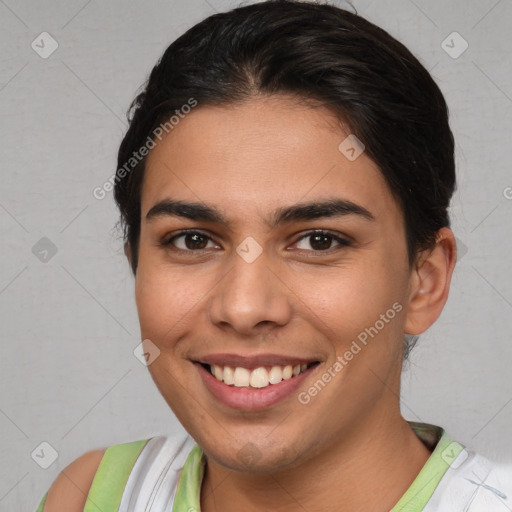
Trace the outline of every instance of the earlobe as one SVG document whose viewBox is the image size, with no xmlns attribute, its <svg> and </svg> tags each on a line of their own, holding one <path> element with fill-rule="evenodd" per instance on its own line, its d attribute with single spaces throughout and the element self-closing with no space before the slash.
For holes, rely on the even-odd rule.
<svg viewBox="0 0 512 512">
<path fill-rule="evenodd" d="M 447 300 L 452 276 L 456 261 L 456 242 L 452 231 L 448 228 L 442 228 L 437 234 L 435 246 L 419 255 L 416 265 L 411 274 L 408 308 L 405 329 L 405 334 L 420 334 L 429 328 L 439 317 Z"/>
</svg>

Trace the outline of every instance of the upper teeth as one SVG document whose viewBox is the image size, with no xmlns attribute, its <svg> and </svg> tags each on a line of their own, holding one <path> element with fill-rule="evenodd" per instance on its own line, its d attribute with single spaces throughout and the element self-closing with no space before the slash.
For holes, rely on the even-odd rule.
<svg viewBox="0 0 512 512">
<path fill-rule="evenodd" d="M 259 367 L 255 369 L 251 370 L 241 367 L 232 367 L 226 366 L 222 367 L 214 364 L 210 368 L 211 372 L 218 380 L 223 382 L 228 385 L 233 385 L 236 387 L 247 387 L 262 388 L 266 387 L 270 384 L 278 384 L 283 380 L 287 380 L 299 374 L 307 368 L 307 364 L 298 364 L 294 366 L 290 365 L 282 366 L 273 366 L 268 370 L 264 367 Z"/>
</svg>

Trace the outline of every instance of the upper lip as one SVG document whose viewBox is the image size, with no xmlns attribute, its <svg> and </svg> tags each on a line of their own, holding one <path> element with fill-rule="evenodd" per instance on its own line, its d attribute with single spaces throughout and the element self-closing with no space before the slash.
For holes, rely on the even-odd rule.
<svg viewBox="0 0 512 512">
<path fill-rule="evenodd" d="M 267 366 L 282 366 L 302 364 L 307 364 L 320 361 L 314 357 L 310 358 L 273 354 L 245 355 L 222 353 L 216 354 L 210 354 L 194 358 L 193 361 L 201 364 L 236 367 L 241 367 L 249 369 Z"/>
</svg>

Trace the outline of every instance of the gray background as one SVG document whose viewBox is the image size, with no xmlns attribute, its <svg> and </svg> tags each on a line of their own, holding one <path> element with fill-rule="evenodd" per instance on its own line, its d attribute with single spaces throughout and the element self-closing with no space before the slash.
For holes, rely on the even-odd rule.
<svg viewBox="0 0 512 512">
<path fill-rule="evenodd" d="M 0 229 L 2 256 L 0 271 L 0 310 L 2 331 L 0 381 L 1 456 L 0 461 L 0 511 L 33 510 L 56 476 L 69 462 L 87 450 L 172 432 L 181 428 L 132 350 L 140 341 L 131 277 L 115 227 L 117 215 L 110 192 L 101 202 L 91 195 L 115 170 L 116 150 L 126 128 L 125 110 L 166 46 L 187 28 L 211 13 L 233 7 L 239 2 L 215 0 L 154 0 L 143 2 L 84 0 L 52 1 L 0 0 L 0 31 L 1 63 L 0 86 L 1 152 Z M 452 437 L 497 461 L 512 462 L 512 396 L 511 377 L 512 281 L 509 261 L 512 250 L 512 197 L 511 152 L 512 76 L 510 60 L 512 0 L 396 0 L 354 1 L 359 13 L 378 24 L 407 45 L 432 73 L 447 97 L 457 144 L 458 186 L 451 210 L 454 230 L 462 245 L 447 307 L 436 325 L 422 337 L 404 374 L 402 409 L 406 418 L 443 425 Z M 59 43 L 56 51 L 44 60 L 30 45 L 45 30 Z M 36 463 L 48 462 L 52 451 L 39 443 L 47 442 L 59 453 L 56 461 L 45 470 Z M 463 41 L 449 35 L 456 30 L 470 46 L 455 59 Z"/>
</svg>

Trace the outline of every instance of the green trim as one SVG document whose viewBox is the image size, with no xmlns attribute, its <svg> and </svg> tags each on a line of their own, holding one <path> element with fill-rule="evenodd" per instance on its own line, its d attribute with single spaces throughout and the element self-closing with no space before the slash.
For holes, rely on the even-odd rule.
<svg viewBox="0 0 512 512">
<path fill-rule="evenodd" d="M 114 512 L 118 510 L 120 505 L 123 493 L 130 474 L 137 459 L 143 448 L 150 439 L 144 440 L 110 446 L 106 450 L 101 461 L 91 486 L 83 512 Z"/>
<path fill-rule="evenodd" d="M 47 499 L 48 493 L 47 491 L 46 493 L 43 497 L 36 511 L 37 512 L 43 512 L 44 506 Z"/>
<path fill-rule="evenodd" d="M 452 441 L 440 427 L 421 423 L 409 422 L 418 437 L 428 444 L 434 444 L 435 431 L 437 431 L 441 437 L 437 443 L 431 455 L 409 488 L 390 512 L 418 512 L 423 510 L 431 497 L 440 481 L 450 467 L 451 463 L 460 453 L 464 448 L 461 444 Z"/>
<path fill-rule="evenodd" d="M 440 481 L 448 470 L 451 464 L 464 448 L 461 444 L 452 441 L 440 427 L 423 423 L 408 422 L 415 433 L 433 452 L 409 488 L 390 512 L 418 512 L 424 509 Z M 91 486 L 83 512 L 113 512 L 118 511 L 126 484 L 137 458 L 149 439 L 128 443 L 115 445 L 106 449 Z M 201 448 L 196 444 L 187 457 L 179 478 L 172 512 L 200 512 L 200 496 L 206 461 Z M 43 497 L 36 512 L 43 512 L 48 492 Z"/>
<path fill-rule="evenodd" d="M 121 500 L 128 478 L 139 455 L 143 448 L 150 439 L 115 445 L 107 448 L 101 460 L 90 488 L 85 506 L 82 512 L 114 512 L 118 510 Z M 48 495 L 47 491 L 35 512 L 44 512 L 44 508 Z"/>
<path fill-rule="evenodd" d="M 196 444 L 187 458 L 181 473 L 178 483 L 172 512 L 200 512 L 200 490 L 205 468 L 205 459 L 202 451 L 198 445 Z"/>
<path fill-rule="evenodd" d="M 442 428 L 430 424 L 408 421 L 409 424 L 419 439 L 432 450 L 431 455 L 409 488 L 390 512 L 419 512 L 423 510 L 431 497 L 440 481 L 449 468 L 451 464 L 464 448 L 461 444 L 452 441 L 446 434 Z M 172 512 L 200 512 L 200 500 L 201 488 L 205 467 L 205 457 L 199 446 L 195 445 L 187 458 L 181 473 L 177 487 L 174 504 Z"/>
</svg>

